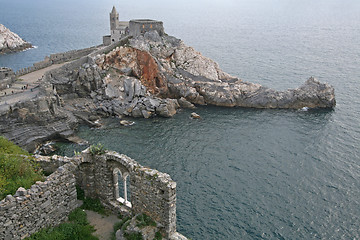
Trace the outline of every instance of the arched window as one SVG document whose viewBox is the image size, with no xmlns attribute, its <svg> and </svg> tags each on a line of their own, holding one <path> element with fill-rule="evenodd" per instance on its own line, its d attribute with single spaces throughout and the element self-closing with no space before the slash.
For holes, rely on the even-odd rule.
<svg viewBox="0 0 360 240">
<path fill-rule="evenodd" d="M 114 189 L 115 199 L 126 206 L 131 208 L 132 206 L 131 202 L 128 200 L 128 196 L 130 199 L 130 195 L 128 190 L 129 188 L 129 181 L 127 181 L 129 176 L 129 173 L 127 172 L 122 173 L 118 168 L 115 168 L 113 172 L 114 180 Z"/>
</svg>

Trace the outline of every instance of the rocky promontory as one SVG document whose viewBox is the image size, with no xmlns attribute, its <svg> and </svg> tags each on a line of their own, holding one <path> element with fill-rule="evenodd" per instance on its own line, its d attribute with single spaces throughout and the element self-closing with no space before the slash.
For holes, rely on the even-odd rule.
<svg viewBox="0 0 360 240">
<path fill-rule="evenodd" d="M 25 49 L 31 48 L 32 46 L 31 44 L 25 41 L 21 38 L 15 33 L 12 32 L 7 28 L 4 25 L 0 24 L 0 54 L 4 54 L 5 53 L 21 51 Z"/>
<path fill-rule="evenodd" d="M 99 119 L 104 117 L 115 116 L 121 118 L 133 117 L 149 118 L 157 116 L 170 117 L 174 115 L 179 108 L 193 108 L 197 105 L 212 105 L 228 107 L 273 108 L 291 109 L 312 108 L 332 108 L 336 106 L 334 88 L 326 83 L 322 83 L 311 76 L 300 88 L 278 91 L 261 85 L 243 81 L 222 71 L 217 63 L 210 59 L 203 56 L 191 47 L 185 45 L 181 40 L 165 34 L 161 36 L 155 31 L 151 31 L 133 38 L 129 37 L 120 43 L 112 45 L 111 48 L 100 48 L 88 55 L 47 72 L 43 77 L 39 86 L 39 92 L 35 99 L 13 105 L 7 113 L 0 113 L 1 124 L 0 129 L 1 134 L 28 150 L 32 150 L 40 143 L 55 138 L 61 138 L 69 140 L 76 140 L 73 134 L 78 124 L 84 123 L 94 127 L 100 126 Z"/>
</svg>

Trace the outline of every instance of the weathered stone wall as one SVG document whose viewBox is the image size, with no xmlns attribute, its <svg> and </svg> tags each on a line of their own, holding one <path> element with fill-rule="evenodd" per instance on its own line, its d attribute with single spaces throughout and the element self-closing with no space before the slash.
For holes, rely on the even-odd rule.
<svg viewBox="0 0 360 240">
<path fill-rule="evenodd" d="M 1 67 L 0 70 L 0 90 L 6 89 L 8 85 L 11 85 L 15 80 L 15 75 L 13 71 L 9 68 Z"/>
<path fill-rule="evenodd" d="M 112 50 L 117 47 L 123 46 L 129 43 L 129 39 L 133 37 L 131 36 L 127 36 L 118 41 L 98 50 L 90 54 L 89 56 L 96 57 L 94 56 L 101 54 L 99 55 L 110 52 Z"/>
<path fill-rule="evenodd" d="M 176 183 L 172 180 L 168 174 L 159 172 L 159 171 L 143 167 L 139 167 L 130 176 L 130 180 L 131 186 L 133 210 L 136 213 L 145 213 L 164 226 L 165 234 L 169 237 L 176 232 Z"/>
<path fill-rule="evenodd" d="M 52 65 L 53 64 L 49 57 L 47 56 L 46 56 L 43 61 L 37 62 L 33 64 L 33 66 L 17 70 L 15 74 L 17 75 L 15 76 L 21 76 L 38 70 L 41 69 L 45 68 Z"/>
<path fill-rule="evenodd" d="M 59 224 L 65 220 L 71 211 L 78 207 L 77 197 L 75 184 L 76 182 L 74 172 L 76 167 L 73 163 L 68 163 L 46 178 L 45 182 L 38 182 L 26 190 L 20 187 L 14 196 L 9 195 L 0 202 L 0 239 L 22 239 L 34 233 L 47 226 L 54 226 Z"/>
<path fill-rule="evenodd" d="M 50 156 L 48 156 L 34 155 L 35 161 L 38 163 L 45 174 L 49 173 L 51 174 L 55 172 L 60 167 L 72 161 L 72 158 L 64 157 L 56 155 Z"/>
<path fill-rule="evenodd" d="M 89 54 L 97 49 L 97 47 L 91 47 L 89 48 L 82 49 L 78 50 L 74 50 L 62 53 L 52 54 L 50 56 L 50 60 L 54 63 L 60 63 L 72 60 L 85 56 Z"/>
<path fill-rule="evenodd" d="M 116 211 L 126 214 L 131 211 L 135 214 L 140 213 L 145 213 L 162 225 L 162 233 L 168 238 L 176 232 L 176 184 L 168 174 L 159 172 L 159 171 L 143 167 L 132 159 L 124 155 L 113 152 L 106 152 L 105 154 L 92 156 L 87 149 L 82 156 L 82 162 L 79 166 L 79 171 L 77 175 L 78 184 L 84 189 L 86 196 L 99 198 L 105 206 Z M 130 196 L 128 198 L 124 197 L 125 193 L 118 190 L 118 183 L 117 170 L 121 173 L 120 182 L 122 177 L 130 181 Z"/>
<path fill-rule="evenodd" d="M 147 32 L 156 30 L 161 37 L 164 33 L 164 31 L 163 22 L 159 21 L 144 19 L 140 19 L 138 20 L 131 20 L 129 23 L 129 34 L 134 37 L 142 35 Z"/>
<path fill-rule="evenodd" d="M 111 35 L 107 35 L 103 36 L 103 45 L 106 46 L 111 45 Z"/>
<path fill-rule="evenodd" d="M 16 76 L 21 76 L 47 67 L 53 65 L 51 64 L 56 64 L 65 62 L 77 59 L 88 55 L 98 49 L 98 47 L 94 46 L 96 47 L 92 47 L 78 50 L 74 50 L 62 53 L 51 54 L 50 57 L 46 56 L 44 60 L 39 62 L 34 63 L 33 66 L 21 69 L 15 72 Z"/>
<path fill-rule="evenodd" d="M 176 234 L 176 184 L 168 174 L 144 167 L 125 155 L 109 151 L 101 155 L 91 155 L 89 149 L 82 152 L 81 157 L 71 158 L 56 156 L 49 157 L 35 156 L 36 161 L 40 163 L 43 168 L 50 172 L 57 168 L 55 172 L 48 176 L 44 182 L 38 182 L 26 190 L 20 187 L 14 196 L 9 195 L 0 202 L 0 239 L 21 239 L 34 233 L 47 226 L 54 226 L 63 222 L 71 211 L 78 207 L 78 203 L 75 184 L 83 188 L 86 197 L 99 198 L 103 204 L 114 212 L 130 215 L 144 213 L 159 223 L 163 235 L 168 239 L 175 239 Z M 118 183 L 125 179 L 129 182 L 131 196 L 126 196 L 124 189 L 119 189 Z"/>
</svg>

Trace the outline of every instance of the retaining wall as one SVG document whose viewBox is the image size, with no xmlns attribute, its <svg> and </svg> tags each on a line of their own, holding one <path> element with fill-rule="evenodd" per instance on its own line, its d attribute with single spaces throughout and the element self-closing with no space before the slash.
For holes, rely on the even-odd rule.
<svg viewBox="0 0 360 240">
<path fill-rule="evenodd" d="M 50 57 L 46 56 L 44 60 L 39 62 L 34 63 L 33 66 L 21 69 L 15 72 L 16 77 L 17 76 L 21 76 L 41 69 L 51 66 L 52 64 L 56 64 L 65 62 L 77 59 L 85 56 L 88 55 L 96 50 L 100 46 L 96 46 L 92 47 L 78 50 L 72 50 L 67 52 L 61 53 L 51 54 Z"/>
<path fill-rule="evenodd" d="M 87 48 L 78 50 L 73 50 L 66 52 L 62 53 L 52 54 L 50 55 L 50 59 L 52 62 L 53 63 L 60 63 L 72 60 L 85 56 L 89 54 L 97 49 L 97 47 L 89 47 L 91 48 Z"/>
<path fill-rule="evenodd" d="M 108 46 L 101 48 L 100 47 L 101 45 L 78 50 L 72 50 L 67 52 L 61 53 L 51 54 L 50 57 L 46 56 L 44 60 L 39 62 L 34 63 L 33 66 L 21 69 L 20 69 L 14 73 L 18 77 L 38 70 L 51 66 L 52 64 L 56 64 L 65 62 L 77 59 L 80 59 L 87 56 L 87 55 L 91 54 L 91 56 L 95 56 L 99 54 L 103 54 L 108 52 L 112 50 L 114 48 L 118 46 L 122 46 L 127 43 L 128 43 L 129 38 L 131 38 L 131 36 L 127 36 L 119 41 L 112 44 Z"/>
<path fill-rule="evenodd" d="M 68 163 L 46 178 L 45 182 L 38 182 L 29 189 L 19 188 L 15 195 L 9 195 L 0 202 L 0 239 L 22 239 L 34 233 L 47 226 L 55 226 L 67 219 L 68 214 L 78 206 L 77 196 L 75 187 L 76 181 L 74 173 L 76 167 L 73 163 Z"/>
</svg>

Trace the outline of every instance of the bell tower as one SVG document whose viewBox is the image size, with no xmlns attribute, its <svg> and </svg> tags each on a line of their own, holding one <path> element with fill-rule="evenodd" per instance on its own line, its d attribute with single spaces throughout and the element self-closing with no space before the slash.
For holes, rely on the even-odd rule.
<svg viewBox="0 0 360 240">
<path fill-rule="evenodd" d="M 113 6 L 113 8 L 110 14 L 110 29 L 111 31 L 115 30 L 119 28 L 119 15 L 117 11 L 116 10 L 115 6 Z"/>
</svg>

